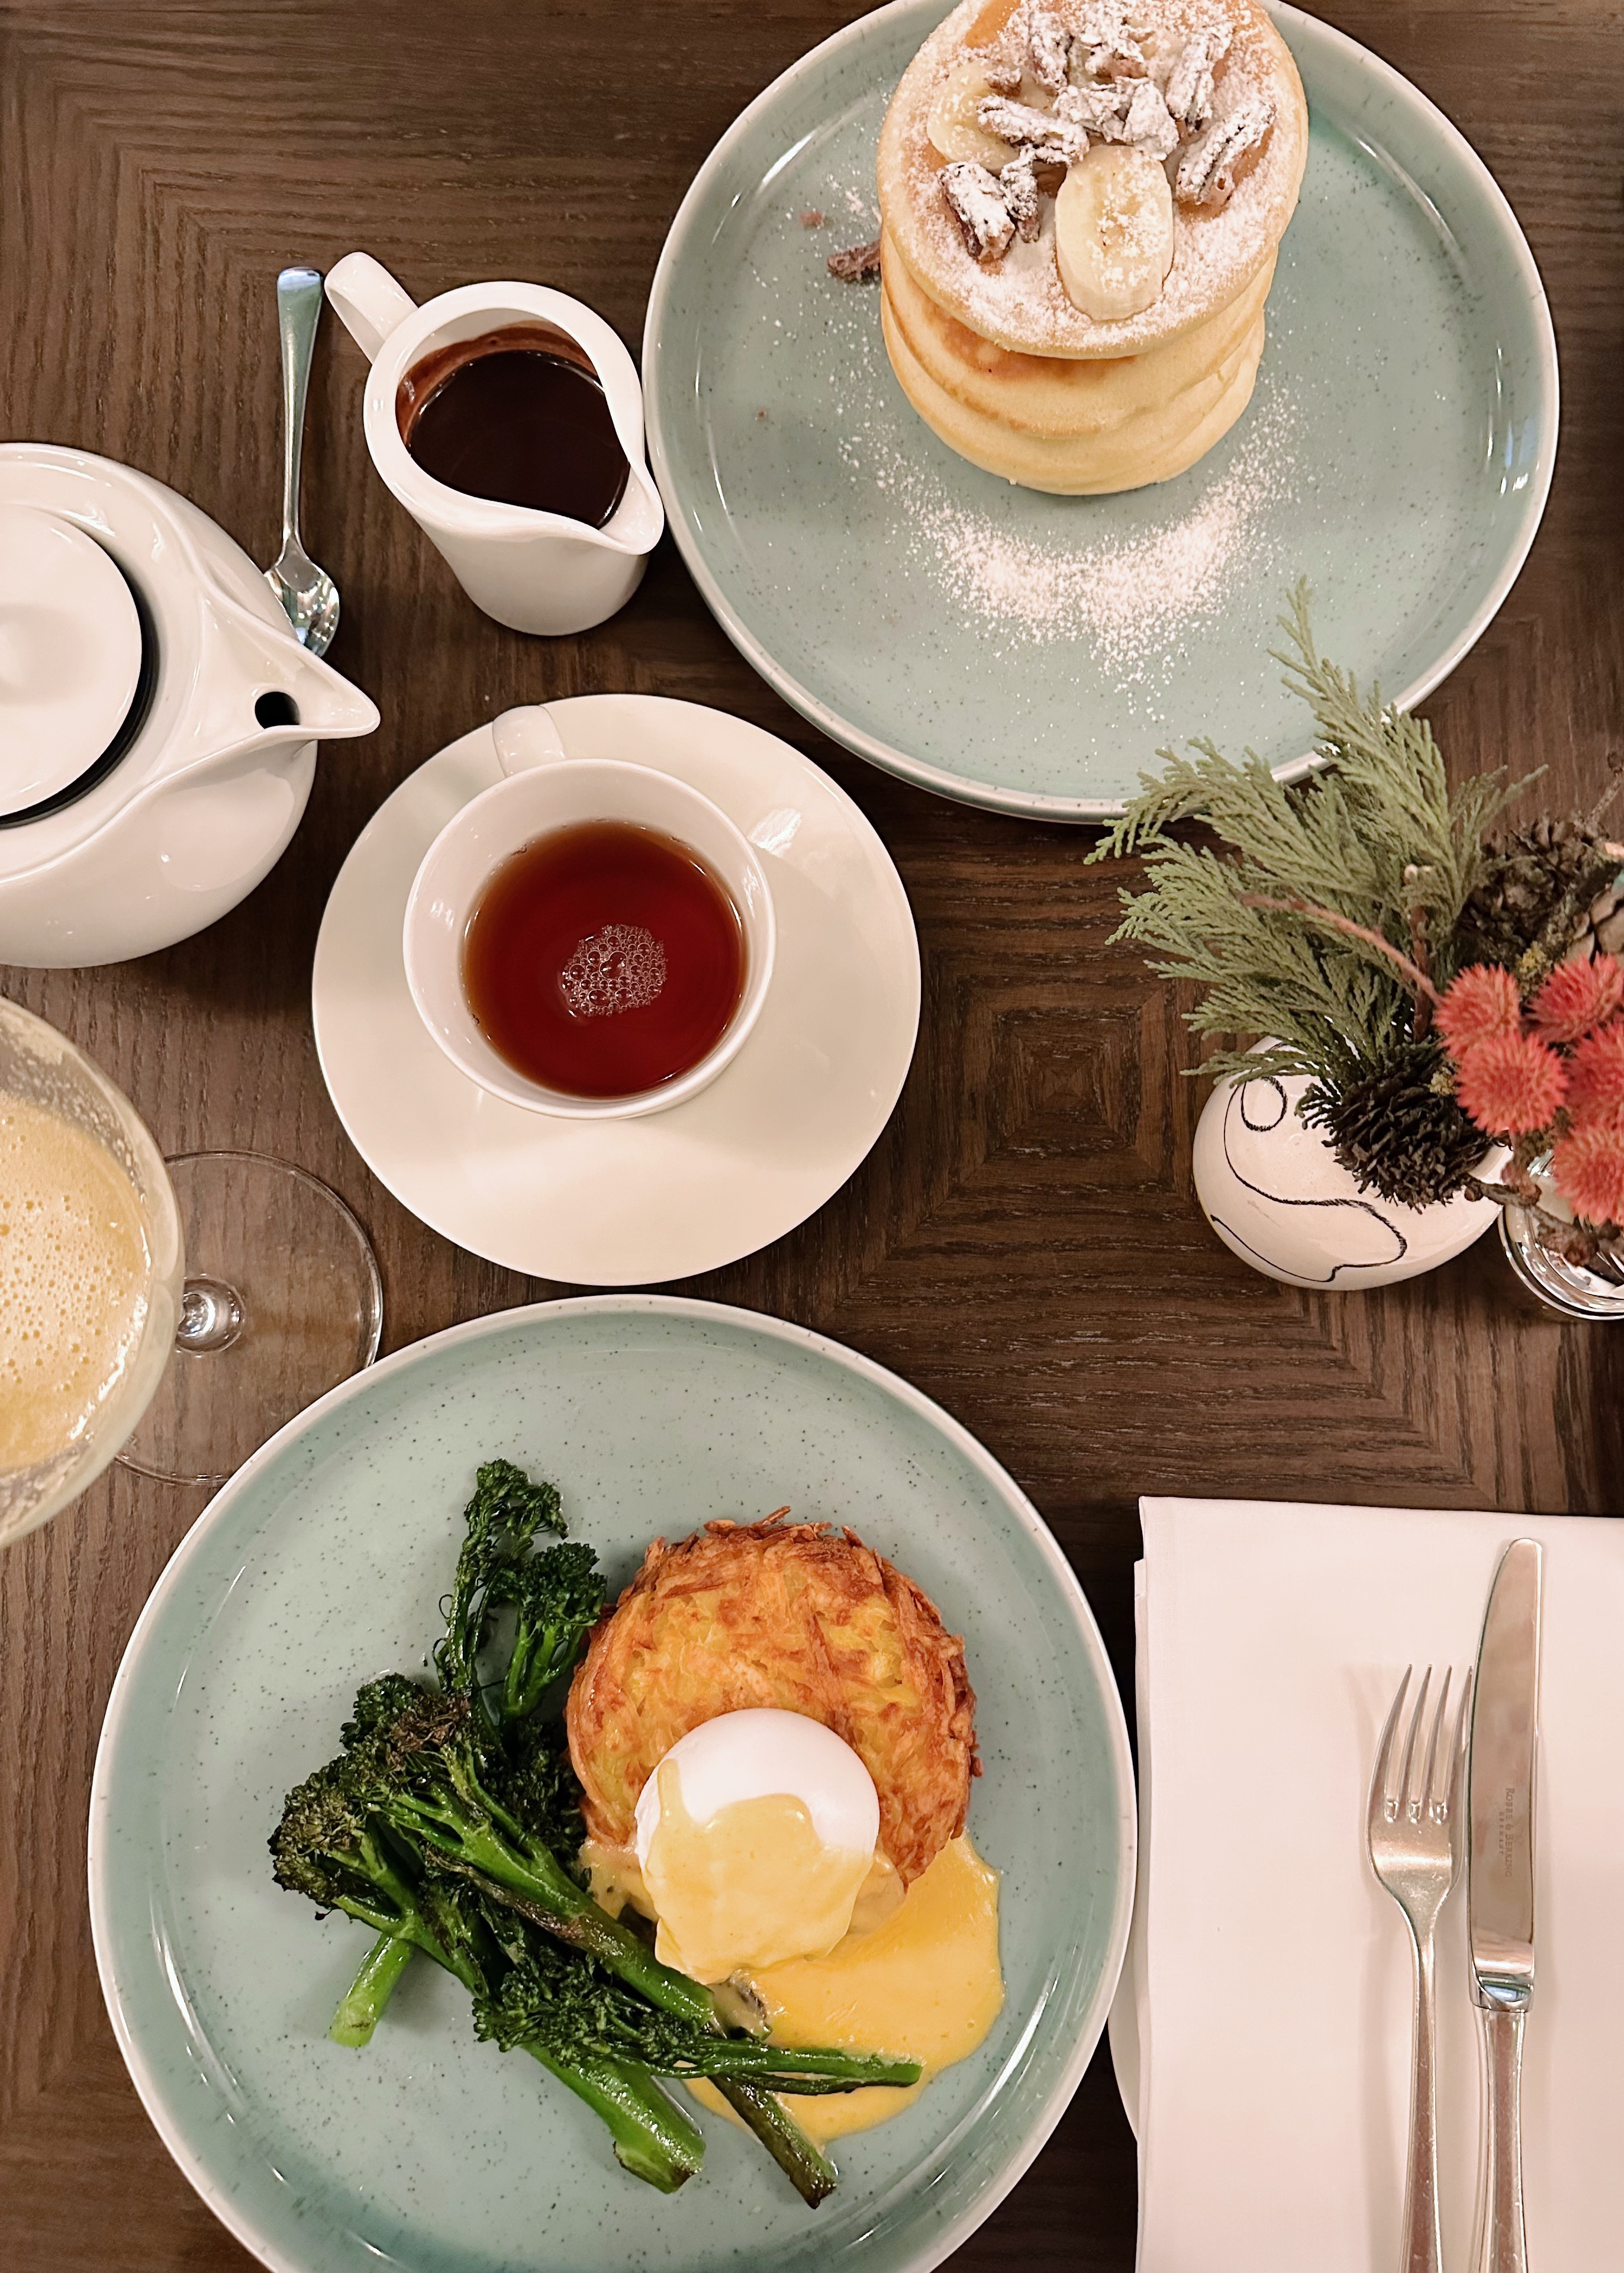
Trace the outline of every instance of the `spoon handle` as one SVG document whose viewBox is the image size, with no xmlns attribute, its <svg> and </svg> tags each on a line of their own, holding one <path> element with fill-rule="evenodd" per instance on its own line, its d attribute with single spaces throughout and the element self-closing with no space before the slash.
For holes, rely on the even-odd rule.
<svg viewBox="0 0 1624 2273">
<path fill-rule="evenodd" d="M 298 536 L 298 503 L 306 399 L 314 344 L 322 306 L 322 275 L 311 267 L 289 267 L 281 272 L 276 281 L 283 399 L 284 466 L 282 536 L 284 546 Z"/>
</svg>

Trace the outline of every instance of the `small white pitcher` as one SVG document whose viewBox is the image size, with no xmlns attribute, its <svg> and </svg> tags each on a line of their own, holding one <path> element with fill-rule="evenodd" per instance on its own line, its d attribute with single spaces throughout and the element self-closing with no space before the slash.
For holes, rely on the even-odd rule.
<svg viewBox="0 0 1624 2273">
<path fill-rule="evenodd" d="M 610 326 L 585 304 L 548 288 L 513 281 L 466 285 L 417 305 L 381 263 L 361 251 L 340 259 L 326 279 L 326 297 L 372 364 L 364 398 L 364 431 L 380 477 L 443 554 L 474 603 L 496 620 L 522 633 L 559 636 L 588 629 L 613 615 L 634 592 L 665 523 L 660 495 L 646 466 L 642 394 L 632 357 Z M 602 529 L 565 516 L 467 495 L 436 481 L 411 458 L 399 429 L 396 394 L 408 370 L 435 350 L 505 326 L 539 321 L 565 333 L 586 352 L 601 384 L 630 473 L 623 499 Z"/>
</svg>

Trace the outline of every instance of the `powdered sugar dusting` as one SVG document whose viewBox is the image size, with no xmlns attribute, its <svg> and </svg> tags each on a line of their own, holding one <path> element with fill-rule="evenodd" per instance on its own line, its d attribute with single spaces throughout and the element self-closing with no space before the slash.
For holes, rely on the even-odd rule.
<svg viewBox="0 0 1624 2273">
<path fill-rule="evenodd" d="M 1007 519 L 955 497 L 936 469 L 860 424 L 842 439 L 841 454 L 854 480 L 871 484 L 890 496 L 909 575 L 936 588 L 944 608 L 964 623 L 984 655 L 1081 644 L 1094 670 L 1124 687 L 1152 680 L 1194 633 L 1219 620 L 1242 589 L 1289 579 L 1294 564 L 1279 558 L 1272 534 L 1278 507 L 1296 496 L 1289 405 L 1276 399 L 1250 407 L 1229 464 L 1178 518 L 1156 526 L 1158 488 L 1145 491 L 1147 527 L 1135 535 L 1087 535 L 1092 500 L 1055 499 L 1051 532 L 1038 536 L 1011 529 Z"/>
</svg>

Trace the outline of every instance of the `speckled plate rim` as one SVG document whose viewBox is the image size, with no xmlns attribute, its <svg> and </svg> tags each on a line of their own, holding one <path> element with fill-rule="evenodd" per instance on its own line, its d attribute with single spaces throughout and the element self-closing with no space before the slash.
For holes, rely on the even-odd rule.
<svg viewBox="0 0 1624 2273">
<path fill-rule="evenodd" d="M 900 777 L 957 801 L 1038 820 L 1098 825 L 1122 814 L 1122 799 L 1060 796 L 987 784 L 921 760 L 854 726 L 776 662 L 740 617 L 709 565 L 670 468 L 662 400 L 661 338 L 676 277 L 700 238 L 702 211 L 715 178 L 749 135 L 788 93 L 817 78 L 831 61 L 870 35 L 879 20 L 915 11 L 919 0 L 890 0 L 813 48 L 751 102 L 715 145 L 692 182 L 669 230 L 651 288 L 643 339 L 642 374 L 649 457 L 681 555 L 709 608 L 746 661 L 800 714 L 838 744 Z M 1553 480 L 1560 429 L 1560 379 L 1554 330 L 1543 282 L 1521 225 L 1486 162 L 1448 116 L 1397 70 L 1331 25 L 1281 0 L 1269 0 L 1269 11 L 1276 22 L 1325 41 L 1411 115 L 1419 131 L 1431 133 L 1452 151 L 1475 182 L 1526 292 L 1541 387 L 1541 442 L 1517 528 L 1482 601 L 1431 665 L 1396 697 L 1396 708 L 1410 710 L 1440 685 L 1482 636 L 1507 598 L 1538 533 Z M 1283 781 L 1301 778 L 1317 762 L 1312 751 L 1274 769 Z M 1414 184 L 1409 188 L 1449 231 Z M 1387 171 L 1394 161 L 1373 152 Z"/>
<path fill-rule="evenodd" d="M 963 1425 L 905 1379 L 842 1344 L 789 1321 L 736 1306 L 656 1294 L 606 1294 L 572 1297 L 490 1313 L 421 1339 L 341 1383 L 284 1426 L 216 1494 L 182 1539 L 152 1590 L 125 1646 L 106 1707 L 93 1772 L 87 1834 L 87 1889 L 97 1975 L 116 2043 L 143 2107 L 176 2164 L 222 2225 L 274 2273 L 309 2273 L 309 2266 L 264 2236 L 211 2168 L 208 2155 L 190 2134 L 163 2081 L 147 2062 L 125 2010 L 116 1976 L 109 1876 L 114 1773 L 145 1652 L 195 1561 L 236 1504 L 319 1420 L 445 1348 L 512 1332 L 528 1321 L 605 1316 L 656 1317 L 741 1328 L 795 1347 L 870 1384 L 932 1428 L 984 1479 L 1031 1541 L 1076 1626 L 1078 1642 L 1101 1697 L 1116 1789 L 1117 1880 L 1104 1962 L 1068 2059 L 997 2176 L 959 2218 L 900 2264 L 896 2273 L 931 2273 L 987 2219 L 1025 2173 L 1066 2112 L 1104 2032 L 1126 1953 L 1135 1885 L 1139 1813 L 1131 1752 L 1122 1702 L 1097 1625 L 1078 1579 L 1041 1515 L 1014 1479 Z"/>
</svg>

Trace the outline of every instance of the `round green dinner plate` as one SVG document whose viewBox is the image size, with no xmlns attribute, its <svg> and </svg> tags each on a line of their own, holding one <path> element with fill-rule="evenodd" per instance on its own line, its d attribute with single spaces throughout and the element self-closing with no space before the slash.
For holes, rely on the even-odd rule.
<svg viewBox="0 0 1624 2273">
<path fill-rule="evenodd" d="M 641 2273 L 773 2266 L 777 2273 L 914 2273 L 939 2262 L 1014 2184 L 1064 2110 L 1101 2032 L 1126 1946 L 1134 1873 L 1134 1791 L 1123 1714 L 1092 1616 L 1056 1543 L 1017 1486 L 958 1424 L 900 1379 L 828 1340 L 771 1318 L 687 1300 L 608 1295 L 483 1317 L 411 1347 L 339 1387 L 271 1440 L 213 1501 L 168 1564 L 137 1624 L 114 1688 L 95 1767 L 90 1830 L 90 1897 L 100 1976 L 120 2044 L 147 2111 L 187 2177 L 239 2240 L 283 2273 Z M 528 2060 L 475 2040 L 464 1994 L 425 1963 L 409 1972 L 368 2051 L 338 2049 L 324 2031 L 369 1936 L 273 1886 L 265 1844 L 287 1789 L 331 1753 L 357 1684 L 387 1669 L 423 1669 L 477 1463 L 499 1453 L 559 1482 L 572 1534 L 595 1545 L 617 1587 L 655 1534 L 679 1535 L 714 1515 L 753 1519 L 788 1502 L 797 1516 L 847 1522 L 922 1583 L 965 1639 L 985 1773 L 972 1790 L 970 1835 L 999 1872 L 1007 2006 L 986 2044 L 887 2126 L 838 2145 L 842 2187 L 815 2215 L 806 2210 L 752 2140 L 710 2117 L 704 2172 L 669 2199 L 621 2173 L 596 2119 Z"/>
<path fill-rule="evenodd" d="M 1515 218 L 1483 163 L 1448 121 L 1402 76 L 1335 29 L 1287 5 L 1271 10 L 1297 60 L 1311 104 L 1311 145 L 1300 205 L 1282 244 L 1257 390 L 1244 417 L 1199 465 L 1169 484 L 1111 498 L 1060 499 L 1014 487 L 956 457 L 917 417 L 894 379 L 880 335 L 878 289 L 832 280 L 825 256 L 878 233 L 873 163 L 880 121 L 903 67 L 945 10 L 941 0 L 894 0 L 813 49 L 743 112 L 700 170 L 670 229 L 651 293 L 642 356 L 651 458 L 679 546 L 707 603 L 750 663 L 801 713 L 844 746 L 919 784 L 988 806 L 1060 821 L 1108 817 L 1163 746 L 1208 733 L 1234 756 L 1248 745 L 1283 773 L 1305 766 L 1312 731 L 1270 655 L 1287 591 L 1306 575 L 1321 650 L 1409 707 L 1434 687 L 1478 638 L 1505 598 L 1537 531 L 1552 477 L 1559 426 L 1554 336 L 1539 276 Z"/>
</svg>

